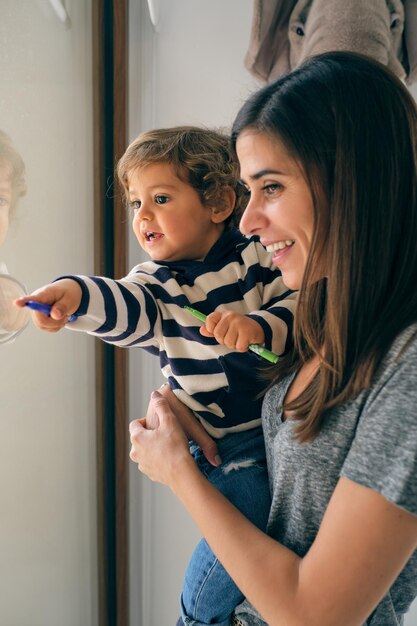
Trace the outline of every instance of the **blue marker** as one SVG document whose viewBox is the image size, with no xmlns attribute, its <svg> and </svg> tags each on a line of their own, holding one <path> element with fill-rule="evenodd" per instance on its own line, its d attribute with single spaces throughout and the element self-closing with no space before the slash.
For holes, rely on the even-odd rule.
<svg viewBox="0 0 417 626">
<path fill-rule="evenodd" d="M 51 311 L 51 305 L 46 304 L 37 302 L 35 301 L 29 301 L 25 303 L 25 306 L 27 306 L 31 309 L 39 312 L 49 316 Z M 78 316 L 74 314 L 67 317 L 67 322 L 71 322 L 75 321 L 78 317 Z"/>
</svg>

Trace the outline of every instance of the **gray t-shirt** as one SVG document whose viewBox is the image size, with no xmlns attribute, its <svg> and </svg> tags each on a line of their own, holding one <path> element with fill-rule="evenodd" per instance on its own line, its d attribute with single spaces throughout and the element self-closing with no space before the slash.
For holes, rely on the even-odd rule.
<svg viewBox="0 0 417 626">
<path fill-rule="evenodd" d="M 344 476 L 381 494 L 391 502 L 417 516 L 417 325 L 413 325 L 399 336 L 379 369 L 372 387 L 358 396 L 355 400 L 333 410 L 327 417 L 316 439 L 310 443 L 299 444 L 293 434 L 295 424 L 292 420 L 281 421 L 282 405 L 284 397 L 293 377 L 286 378 L 267 393 L 263 406 L 263 421 L 272 500 L 267 533 L 300 556 L 304 556 L 314 541 L 326 508 L 340 476 Z M 417 550 L 404 568 L 386 595 L 366 622 L 366 626 L 396 626 L 402 623 L 404 614 L 417 594 Z M 260 615 L 245 601 L 235 612 L 243 626 L 266 626 Z"/>
</svg>

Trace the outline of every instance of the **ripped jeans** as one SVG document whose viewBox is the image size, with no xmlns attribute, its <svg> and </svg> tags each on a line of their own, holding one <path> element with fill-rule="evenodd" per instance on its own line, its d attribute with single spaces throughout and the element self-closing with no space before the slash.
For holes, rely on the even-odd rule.
<svg viewBox="0 0 417 626">
<path fill-rule="evenodd" d="M 211 483 L 251 521 L 262 530 L 266 530 L 271 501 L 267 473 L 262 426 L 240 433 L 234 433 L 216 441 L 222 462 L 222 466 L 215 468 L 207 462 L 199 446 L 191 442 L 190 449 L 199 468 Z M 231 624 L 232 613 L 236 606 L 243 601 L 244 596 L 229 576 L 204 539 L 198 543 L 187 569 L 181 599 L 181 611 L 184 624 L 195 626 L 204 626 L 208 624 L 215 624 L 219 626 L 227 626 Z"/>
</svg>

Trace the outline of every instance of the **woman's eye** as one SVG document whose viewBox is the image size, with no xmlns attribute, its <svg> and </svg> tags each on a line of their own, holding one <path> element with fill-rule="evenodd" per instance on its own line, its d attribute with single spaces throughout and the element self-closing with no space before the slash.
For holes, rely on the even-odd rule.
<svg viewBox="0 0 417 626">
<path fill-rule="evenodd" d="M 9 206 L 10 203 L 8 199 L 3 197 L 0 197 L 0 208 L 4 208 Z"/>
<path fill-rule="evenodd" d="M 281 185 L 278 183 L 272 183 L 270 184 L 264 185 L 263 189 L 267 195 L 273 195 L 282 189 L 282 185 Z"/>
<path fill-rule="evenodd" d="M 169 201 L 169 197 L 164 195 L 157 195 L 156 197 L 155 195 L 155 200 L 156 204 L 164 204 L 168 202 Z"/>
</svg>

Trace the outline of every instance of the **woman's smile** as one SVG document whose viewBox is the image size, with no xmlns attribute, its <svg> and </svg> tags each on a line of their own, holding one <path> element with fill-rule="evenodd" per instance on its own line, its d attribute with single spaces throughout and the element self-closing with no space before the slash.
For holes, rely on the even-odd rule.
<svg viewBox="0 0 417 626">
<path fill-rule="evenodd" d="M 285 261 L 286 257 L 290 254 L 291 250 L 295 243 L 293 240 L 284 240 L 286 241 L 281 241 L 265 246 L 267 251 L 272 253 L 272 259 L 273 263 L 279 267 Z"/>
</svg>

